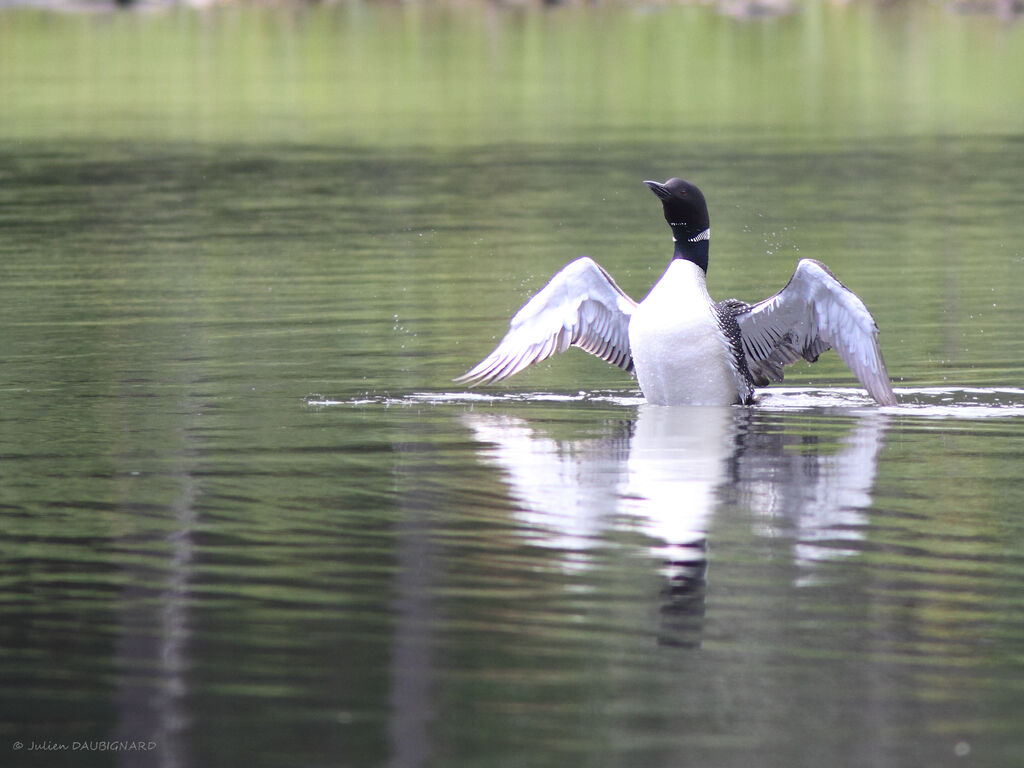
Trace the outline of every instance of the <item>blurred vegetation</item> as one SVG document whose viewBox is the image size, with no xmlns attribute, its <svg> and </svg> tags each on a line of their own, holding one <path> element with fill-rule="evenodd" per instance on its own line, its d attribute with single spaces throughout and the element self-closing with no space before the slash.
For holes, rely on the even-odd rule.
<svg viewBox="0 0 1024 768">
<path fill-rule="evenodd" d="M 1024 27 L 986 16 L 958 17 L 931 3 L 894 5 L 809 3 L 796 13 L 747 24 L 703 6 L 502 7 L 484 3 L 455 6 L 350 4 L 259 7 L 220 6 L 201 11 L 178 7 L 128 14 L 57 14 L 36 10 L 0 10 L 0 138 L 91 138 L 250 142 L 271 141 L 460 145 L 511 141 L 572 142 L 578 134 L 655 139 L 678 131 L 808 132 L 820 136 L 1016 133 L 1024 121 Z"/>
<path fill-rule="evenodd" d="M 759 20 L 798 12 L 810 3 L 830 2 L 837 5 L 846 5 L 853 0 L 639 0 L 534 0 L 440 0 L 429 4 L 451 7 L 464 7 L 476 4 L 511 7 L 544 6 L 578 6 L 627 5 L 658 7 L 676 5 L 700 5 L 713 7 L 720 13 L 742 19 Z M 7 6 L 36 7 L 54 10 L 79 10 L 83 8 L 109 6 L 149 8 L 176 5 L 201 8 L 218 5 L 332 5 L 346 2 L 373 3 L 373 0 L 51 0 L 8 0 Z M 1024 12 L 1023 0 L 945 0 L 943 7 L 951 13 L 964 14 L 991 14 L 1010 19 Z M 913 1 L 909 0 L 859 0 L 880 5 L 890 5 Z M 392 4 L 402 0 L 377 0 L 382 4 Z M 422 3 L 422 0 L 411 0 L 417 4 Z"/>
</svg>

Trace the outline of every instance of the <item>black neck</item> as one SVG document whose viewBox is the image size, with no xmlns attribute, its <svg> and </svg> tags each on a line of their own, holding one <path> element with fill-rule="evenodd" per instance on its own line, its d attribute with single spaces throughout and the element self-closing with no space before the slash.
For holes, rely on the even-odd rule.
<svg viewBox="0 0 1024 768">
<path fill-rule="evenodd" d="M 709 249 L 710 241 L 709 239 L 694 241 L 685 240 L 677 237 L 675 240 L 675 247 L 673 255 L 673 259 L 682 259 L 690 261 L 698 266 L 706 273 L 708 268 Z"/>
</svg>

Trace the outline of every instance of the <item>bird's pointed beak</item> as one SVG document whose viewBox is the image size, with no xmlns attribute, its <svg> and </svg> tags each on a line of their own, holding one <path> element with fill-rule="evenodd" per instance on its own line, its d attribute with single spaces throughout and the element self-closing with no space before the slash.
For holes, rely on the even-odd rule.
<svg viewBox="0 0 1024 768">
<path fill-rule="evenodd" d="M 668 200 L 671 196 L 671 194 L 664 184 L 650 180 L 646 180 L 642 182 L 649 187 L 653 193 L 663 200 Z"/>
</svg>

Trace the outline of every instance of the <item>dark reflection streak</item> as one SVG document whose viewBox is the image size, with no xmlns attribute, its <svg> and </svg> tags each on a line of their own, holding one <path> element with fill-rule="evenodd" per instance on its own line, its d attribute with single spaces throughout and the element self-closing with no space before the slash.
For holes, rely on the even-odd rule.
<svg viewBox="0 0 1024 768">
<path fill-rule="evenodd" d="M 124 566 L 131 574 L 122 595 L 121 624 L 117 647 L 119 689 L 117 695 L 118 720 L 113 737 L 114 741 L 143 742 L 148 746 L 144 751 L 118 751 L 118 765 L 124 768 L 178 768 L 189 764 L 180 739 L 190 723 L 184 701 L 187 690 L 185 675 L 188 669 L 187 646 L 189 637 L 187 600 L 195 551 L 193 535 L 198 523 L 197 503 L 201 486 L 184 462 L 174 474 L 180 485 L 180 493 L 172 506 L 176 529 L 170 536 L 154 535 L 147 538 L 147 556 L 170 540 L 171 545 L 165 580 L 155 600 L 151 598 L 151 590 L 143 586 L 149 578 L 149 570 L 134 567 L 133 562 L 144 562 L 143 558 L 130 558 Z M 200 409 L 200 405 L 185 403 L 182 410 L 195 417 Z M 138 538 L 134 537 L 124 548 L 138 547 Z M 183 430 L 182 440 L 187 441 L 188 430 Z M 190 452 L 182 450 L 179 456 L 187 456 Z"/>
<path fill-rule="evenodd" d="M 707 569 L 706 548 L 702 547 L 699 552 L 690 562 L 676 562 L 674 572 L 669 575 L 668 585 L 662 590 L 661 625 L 658 638 L 660 644 L 688 648 L 695 648 L 701 646 L 706 608 L 706 577 Z"/>
<path fill-rule="evenodd" d="M 420 500 L 417 493 L 415 456 L 403 459 L 403 446 L 395 447 L 398 455 L 397 475 L 410 485 L 401 495 L 400 519 L 397 524 L 397 569 L 394 586 L 396 596 L 390 609 L 395 621 L 390 667 L 388 736 L 390 753 L 389 765 L 399 768 L 413 768 L 430 764 L 434 749 L 431 724 L 432 713 L 436 711 L 434 675 L 433 631 L 437 618 L 437 608 L 433 599 L 439 580 L 437 572 L 441 562 L 431 541 L 429 520 L 424 517 L 433 508 L 427 500 Z"/>
<path fill-rule="evenodd" d="M 175 768 L 186 764 L 179 737 L 191 723 L 183 705 L 187 689 L 185 674 L 187 667 L 186 647 L 189 635 L 187 610 L 186 606 L 195 548 L 192 535 L 199 520 L 195 502 L 199 495 L 199 485 L 196 479 L 184 472 L 180 475 L 182 494 L 175 510 L 179 528 L 172 537 L 173 546 L 161 617 L 162 639 L 161 659 L 162 663 L 161 687 L 157 694 L 158 726 L 155 737 L 162 757 L 160 765 Z"/>
<path fill-rule="evenodd" d="M 699 645 L 705 607 L 707 537 L 716 510 L 727 504 L 748 510 L 758 535 L 791 539 L 793 564 L 805 566 L 852 552 L 834 545 L 860 539 L 865 521 L 861 510 L 870 505 L 877 463 L 889 419 L 878 411 L 842 413 L 854 417 L 854 429 L 840 439 L 839 451 L 824 452 L 816 436 L 787 429 L 787 420 L 740 408 L 665 408 L 643 405 L 624 437 L 622 428 L 611 428 L 607 437 L 556 440 L 518 416 L 469 413 L 461 417 L 480 443 L 480 457 L 503 472 L 529 531 L 545 531 L 535 543 L 562 549 L 584 550 L 595 546 L 611 532 L 626 529 L 642 532 L 652 542 L 647 549 L 664 563 L 667 582 L 662 592 L 660 641 L 688 647 Z M 565 568 L 577 567 L 577 558 L 565 561 Z M 797 572 L 797 579 L 806 578 L 806 570 Z"/>
</svg>

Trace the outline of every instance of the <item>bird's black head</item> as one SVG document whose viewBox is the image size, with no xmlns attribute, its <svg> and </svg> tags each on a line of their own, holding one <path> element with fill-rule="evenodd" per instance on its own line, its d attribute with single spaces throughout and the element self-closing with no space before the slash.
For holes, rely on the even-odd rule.
<svg viewBox="0 0 1024 768">
<path fill-rule="evenodd" d="M 663 183 L 648 180 L 643 182 L 662 200 L 665 218 L 671 229 L 676 244 L 674 258 L 682 258 L 692 261 L 707 270 L 710 230 L 709 216 L 706 201 L 699 188 L 683 179 L 672 178 Z"/>
<path fill-rule="evenodd" d="M 672 178 L 664 183 L 649 181 L 643 182 L 662 200 L 665 217 L 677 239 L 687 240 L 699 235 L 709 228 L 709 216 L 705 199 L 700 189 L 687 181 L 677 178 Z"/>
</svg>

